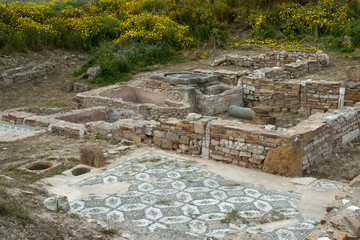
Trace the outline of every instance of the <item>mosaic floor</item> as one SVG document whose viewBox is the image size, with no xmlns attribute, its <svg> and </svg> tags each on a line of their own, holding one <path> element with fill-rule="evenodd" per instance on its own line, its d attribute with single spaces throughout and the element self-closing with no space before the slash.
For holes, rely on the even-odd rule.
<svg viewBox="0 0 360 240">
<path fill-rule="evenodd" d="M 39 129 L 33 127 L 22 125 L 11 124 L 6 122 L 2 122 L 0 119 L 0 142 L 6 142 L 19 140 L 28 137 L 35 135 L 36 133 Z"/>
<path fill-rule="evenodd" d="M 296 209 L 296 203 L 300 197 L 298 194 L 271 190 L 261 187 L 229 181 L 208 171 L 202 166 L 183 159 L 164 156 L 153 155 L 149 153 L 137 158 L 129 160 L 113 168 L 104 171 L 100 176 L 87 179 L 76 184 L 79 187 L 97 184 L 116 182 L 127 182 L 131 184 L 128 192 L 116 195 L 91 195 L 87 198 L 71 203 L 71 212 L 82 214 L 97 220 L 103 224 L 130 221 L 134 224 L 137 232 L 151 232 L 157 229 L 175 229 L 195 236 L 208 237 L 223 237 L 226 232 L 243 231 L 260 234 L 271 239 L 297 240 L 303 238 L 314 229 L 316 223 L 310 219 L 303 217 Z M 286 219 L 296 219 L 300 222 L 294 227 L 271 230 L 258 229 L 257 225 Z M 230 218 L 230 213 L 235 210 L 235 218 Z"/>
<path fill-rule="evenodd" d="M 5 122 L 0 121 L 0 131 L 5 131 L 14 130 L 23 133 L 34 131 L 38 130 L 37 129 L 33 127 L 22 125 L 18 125 Z"/>
</svg>

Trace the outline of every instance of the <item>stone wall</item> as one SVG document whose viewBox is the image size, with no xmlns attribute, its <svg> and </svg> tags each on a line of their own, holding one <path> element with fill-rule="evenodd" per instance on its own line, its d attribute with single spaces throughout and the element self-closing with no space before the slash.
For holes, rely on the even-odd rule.
<svg viewBox="0 0 360 240">
<path fill-rule="evenodd" d="M 265 78 L 260 78 L 252 76 L 244 76 L 242 80 L 244 92 L 244 105 L 250 107 L 259 105 L 272 106 L 274 111 L 288 111 L 296 113 L 302 107 L 310 110 L 314 109 L 319 110 L 337 109 L 341 98 L 340 93 L 343 83 L 339 82 L 314 81 L 310 80 L 304 81 L 295 81 L 291 80 L 287 81 L 281 81 Z M 351 106 L 360 100 L 360 86 L 353 86 L 353 88 L 348 87 L 344 87 L 343 106 Z"/>
<path fill-rule="evenodd" d="M 161 148 L 166 149 L 171 149 L 179 151 L 179 152 L 200 155 L 202 154 L 202 149 L 207 146 L 202 144 L 205 143 L 207 124 L 215 119 L 211 117 L 201 117 L 201 115 L 194 114 L 190 114 L 187 119 L 183 120 L 176 119 L 172 119 L 164 120 L 160 122 L 160 126 L 154 128 L 154 145 Z"/>
<path fill-rule="evenodd" d="M 42 78 L 52 73 L 55 67 L 55 64 L 50 62 L 45 62 L 45 63 L 38 65 L 29 64 L 24 66 L 15 68 L 9 69 L 3 72 L 0 77 L 0 86 L 6 86 L 18 83 L 29 81 L 35 79 Z"/>
<path fill-rule="evenodd" d="M 287 67 L 293 69 L 304 69 L 313 70 L 319 67 L 328 65 L 329 61 L 328 56 L 321 51 L 319 51 L 315 54 L 310 54 L 298 52 L 292 53 L 284 51 L 280 52 L 273 51 L 275 52 L 269 52 L 265 54 L 261 54 L 256 56 L 227 55 L 222 59 L 216 60 L 213 64 L 214 66 L 225 65 L 234 65 L 242 67 L 254 68 L 255 69 L 277 67 Z M 293 66 L 285 66 L 288 64 L 292 64 L 295 63 Z"/>
<path fill-rule="evenodd" d="M 273 106 L 274 111 L 278 111 L 285 110 L 293 112 L 297 112 L 301 105 L 300 83 L 289 83 L 277 81 L 270 79 L 245 76 L 243 77 L 244 99 L 245 106 L 251 107 L 259 105 L 268 106 Z"/>
<path fill-rule="evenodd" d="M 175 150 L 180 153 L 200 155 L 204 158 L 229 163 L 240 166 L 260 169 L 266 172 L 287 176 L 294 176 L 301 175 L 301 172 L 315 162 L 319 162 L 330 157 L 335 149 L 344 145 L 359 137 L 360 133 L 360 104 L 324 114 L 317 113 L 306 120 L 291 128 L 286 129 L 268 130 L 257 126 L 253 124 L 220 119 L 192 113 L 183 120 L 172 118 L 159 121 L 161 122 L 129 119 L 122 119 L 113 123 L 101 121 L 79 124 L 57 120 L 58 114 L 47 116 L 37 116 L 24 112 L 17 112 L 2 114 L 3 121 L 7 121 L 35 126 L 42 126 L 47 127 L 49 131 L 83 137 L 87 135 L 100 137 L 106 139 L 127 139 L 139 143 L 153 144 L 157 147 L 170 150 Z"/>
<path fill-rule="evenodd" d="M 160 106 L 150 103 L 137 103 L 133 102 L 123 101 L 122 98 L 105 96 L 101 95 L 105 92 L 114 90 L 115 91 L 123 86 L 115 85 L 112 86 L 106 87 L 92 90 L 84 93 L 80 93 L 73 99 L 83 108 L 98 106 L 103 106 L 111 108 L 124 109 L 130 109 L 142 115 L 145 119 L 152 120 L 156 120 L 173 117 L 181 118 L 185 118 L 190 112 L 190 108 L 189 104 L 183 102 L 177 101 L 173 101 L 166 99 L 163 101 L 166 106 Z"/>
<path fill-rule="evenodd" d="M 215 70 L 210 70 L 198 69 L 194 69 L 196 70 L 192 70 L 192 72 L 206 74 L 213 74 L 217 76 L 218 76 L 219 83 L 220 82 L 229 85 L 237 86 L 241 86 L 242 81 L 242 77 L 245 76 L 249 75 L 251 72 L 248 70 L 237 71 L 221 70 L 223 69 Z"/>
<path fill-rule="evenodd" d="M 234 87 L 217 94 L 207 94 L 203 93 L 198 90 L 196 92 L 195 108 L 196 112 L 206 115 L 213 115 L 223 113 L 228 110 L 231 105 L 242 106 L 243 102 L 243 89 L 240 87 Z"/>
</svg>

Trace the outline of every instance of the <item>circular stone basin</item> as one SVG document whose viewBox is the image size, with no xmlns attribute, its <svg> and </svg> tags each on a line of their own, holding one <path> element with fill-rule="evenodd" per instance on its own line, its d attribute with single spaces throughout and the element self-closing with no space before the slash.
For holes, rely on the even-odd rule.
<svg viewBox="0 0 360 240">
<path fill-rule="evenodd" d="M 217 76 L 213 74 L 206 74 L 190 72 L 172 72 L 170 73 L 163 73 L 152 75 L 151 78 L 154 79 L 172 83 L 175 84 L 182 84 L 186 85 L 191 84 L 200 84 L 212 82 L 218 80 Z"/>
<path fill-rule="evenodd" d="M 50 162 L 36 162 L 30 165 L 31 166 L 25 167 L 29 170 L 35 171 L 38 170 L 43 170 L 48 169 L 54 166 L 54 163 Z"/>
<path fill-rule="evenodd" d="M 55 170 L 63 164 L 59 163 L 58 163 L 50 161 L 39 161 L 31 163 L 30 163 L 23 166 L 18 169 L 29 173 L 40 174 L 47 173 Z"/>
<path fill-rule="evenodd" d="M 77 176 L 85 174 L 91 171 L 91 169 L 90 168 L 82 167 L 78 167 L 80 168 L 76 168 L 71 171 L 71 172 L 73 176 Z"/>
</svg>

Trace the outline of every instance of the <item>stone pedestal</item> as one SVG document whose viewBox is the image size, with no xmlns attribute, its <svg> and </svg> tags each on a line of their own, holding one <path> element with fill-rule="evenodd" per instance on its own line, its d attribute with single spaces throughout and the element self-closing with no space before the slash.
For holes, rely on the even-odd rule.
<svg viewBox="0 0 360 240">
<path fill-rule="evenodd" d="M 272 124 L 274 125 L 276 121 L 274 117 L 270 117 L 270 112 L 272 111 L 272 107 L 268 106 L 256 106 L 251 109 L 254 111 L 253 122 L 256 124 L 263 125 Z"/>
</svg>

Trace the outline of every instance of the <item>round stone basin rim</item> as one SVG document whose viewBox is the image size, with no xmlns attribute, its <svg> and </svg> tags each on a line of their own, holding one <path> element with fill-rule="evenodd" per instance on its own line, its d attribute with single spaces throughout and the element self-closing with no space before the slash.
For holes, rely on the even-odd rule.
<svg viewBox="0 0 360 240">
<path fill-rule="evenodd" d="M 29 163 L 25 165 L 18 168 L 18 169 L 28 173 L 39 174 L 41 174 L 51 172 L 56 170 L 63 165 L 61 164 L 63 163 L 59 163 L 52 161 L 37 161 L 35 162 Z"/>
<path fill-rule="evenodd" d="M 218 80 L 218 76 L 217 76 L 213 74 L 207 74 L 197 73 L 184 71 L 182 72 L 173 72 L 161 73 L 154 75 L 151 76 L 152 79 L 168 82 L 175 84 L 181 84 L 185 85 L 192 84 L 198 84 L 211 82 L 216 81 Z"/>
</svg>

